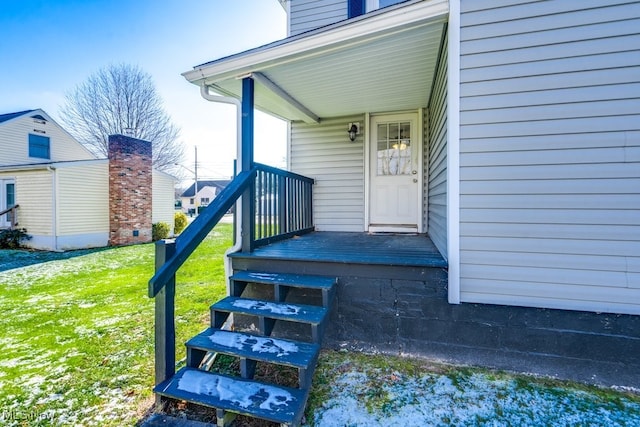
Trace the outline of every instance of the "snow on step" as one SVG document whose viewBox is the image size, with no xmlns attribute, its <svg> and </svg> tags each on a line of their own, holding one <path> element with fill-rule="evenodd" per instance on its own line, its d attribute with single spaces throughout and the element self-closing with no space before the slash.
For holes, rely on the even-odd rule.
<svg viewBox="0 0 640 427">
<path fill-rule="evenodd" d="M 187 342 L 187 346 L 204 350 L 224 353 L 251 359 L 277 363 L 283 365 L 306 368 L 315 360 L 319 351 L 319 346 L 315 344 L 268 337 L 258 336 L 245 333 L 227 331 L 209 328 Z"/>
<path fill-rule="evenodd" d="M 272 302 L 245 298 L 231 297 L 226 297 L 213 305 L 212 309 L 216 311 L 233 312 L 256 316 L 261 316 L 269 318 L 286 320 L 296 322 L 316 324 L 321 323 L 327 312 L 324 308 L 317 306 Z"/>
<path fill-rule="evenodd" d="M 251 271 L 237 271 L 230 279 L 238 281 L 267 284 L 275 284 L 293 287 L 300 287 L 322 289 L 330 289 L 336 282 L 336 278 L 332 277 L 308 275 L 304 275 L 276 273 L 266 273 Z"/>
<path fill-rule="evenodd" d="M 223 401 L 228 401 L 242 408 L 246 409 L 254 405 L 259 404 L 260 409 L 272 411 L 284 405 L 293 400 L 293 396 L 289 392 L 273 386 L 256 383 L 243 383 L 226 377 L 211 375 L 203 375 L 199 372 L 195 371 L 186 371 L 178 381 L 177 389 L 187 392 L 200 395 L 214 396 Z"/>
<path fill-rule="evenodd" d="M 288 304 L 278 304 L 266 301 L 250 300 L 237 300 L 233 302 L 233 306 L 238 308 L 242 308 L 250 310 L 254 310 L 267 311 L 272 314 L 294 315 L 299 313 L 300 309 L 299 307 L 294 305 Z"/>
<path fill-rule="evenodd" d="M 304 391 L 281 386 L 266 384 L 202 371 L 192 368 L 182 368 L 173 378 L 162 383 L 156 387 L 155 391 L 163 395 L 234 412 L 266 419 L 272 421 L 283 423 L 290 423 L 300 418 L 304 408 L 305 398 Z"/>
<path fill-rule="evenodd" d="M 296 343 L 277 339 L 240 334 L 235 334 L 231 332 L 219 330 L 212 333 L 208 338 L 212 343 L 241 350 L 250 347 L 252 351 L 259 353 L 273 353 L 278 357 L 286 356 L 299 351 L 299 347 Z"/>
</svg>

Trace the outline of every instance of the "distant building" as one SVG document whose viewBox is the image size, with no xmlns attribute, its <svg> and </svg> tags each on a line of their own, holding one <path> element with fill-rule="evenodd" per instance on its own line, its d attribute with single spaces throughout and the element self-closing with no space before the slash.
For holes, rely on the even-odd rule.
<svg viewBox="0 0 640 427">
<path fill-rule="evenodd" d="M 109 137 L 117 141 L 110 153 L 110 159 L 98 159 L 41 109 L 0 115 L 0 212 L 17 204 L 14 219 L 11 212 L 0 217 L 0 228 L 16 227 L 25 228 L 32 238 L 24 244 L 36 249 L 51 250 L 65 250 L 151 241 L 151 224 L 161 221 L 173 225 L 175 177 L 151 168 L 150 143 L 120 135 Z M 135 151 L 139 146 L 144 148 L 141 156 Z M 130 215 L 137 211 L 138 217 Z M 118 171 L 118 162 L 123 163 Z"/>
<path fill-rule="evenodd" d="M 215 198 L 231 181 L 229 180 L 199 180 L 197 183 L 197 195 L 195 192 L 195 183 L 182 193 L 180 197 L 182 206 L 182 211 L 187 214 L 195 213 L 198 207 L 207 207 Z"/>
</svg>

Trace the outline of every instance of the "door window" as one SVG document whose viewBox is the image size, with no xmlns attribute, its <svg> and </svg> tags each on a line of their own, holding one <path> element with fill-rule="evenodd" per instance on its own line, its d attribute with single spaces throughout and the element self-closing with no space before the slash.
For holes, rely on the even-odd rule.
<svg viewBox="0 0 640 427">
<path fill-rule="evenodd" d="M 387 123 L 378 123 L 377 128 L 377 175 L 407 175 L 411 174 L 412 165 L 411 134 L 411 122 L 389 122 Z"/>
</svg>

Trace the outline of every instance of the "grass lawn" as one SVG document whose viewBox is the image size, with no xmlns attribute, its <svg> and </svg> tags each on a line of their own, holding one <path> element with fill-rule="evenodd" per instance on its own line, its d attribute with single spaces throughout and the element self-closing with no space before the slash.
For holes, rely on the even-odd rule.
<svg viewBox="0 0 640 427">
<path fill-rule="evenodd" d="M 84 251 L 80 255 L 5 271 L 0 274 L 0 350 L 0 425 L 88 425 L 113 426 L 132 425 L 152 405 L 153 367 L 153 300 L 147 297 L 147 283 L 153 273 L 154 259 L 154 245 L 149 244 L 94 251 Z M 208 306 L 226 293 L 222 255 L 231 244 L 231 224 L 220 224 L 209 236 L 178 273 L 176 307 L 177 348 L 178 360 L 184 357 L 182 342 L 201 330 L 208 320 Z M 21 252 L 22 263 L 29 264 L 28 253 Z M 35 257 L 42 257 L 43 253 L 30 253 Z"/>
<path fill-rule="evenodd" d="M 55 425 L 112 426 L 135 425 L 151 407 L 153 379 L 153 301 L 147 297 L 147 283 L 153 272 L 154 248 L 152 244 L 54 255 L 56 259 L 45 263 L 42 253 L 0 251 L 0 263 L 6 266 L 0 276 L 0 350 L 0 426 L 51 426 Z M 324 352 L 316 375 L 307 420 L 316 426 L 378 425 L 640 425 L 640 398 L 633 394 L 474 369 L 446 366 L 414 360 L 336 352 Z M 231 224 L 220 224 L 178 273 L 176 318 L 178 361 L 184 357 L 182 342 L 204 328 L 209 319 L 208 306 L 226 293 L 222 256 L 231 243 Z"/>
</svg>

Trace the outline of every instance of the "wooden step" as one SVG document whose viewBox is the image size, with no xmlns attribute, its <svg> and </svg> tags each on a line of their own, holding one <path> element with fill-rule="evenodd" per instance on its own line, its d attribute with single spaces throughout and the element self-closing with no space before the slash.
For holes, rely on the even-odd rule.
<svg viewBox="0 0 640 427">
<path fill-rule="evenodd" d="M 232 280 L 252 283 L 271 284 L 276 284 L 285 285 L 291 287 L 309 288 L 316 289 L 329 289 L 335 285 L 337 279 L 333 277 L 277 273 L 267 273 L 251 271 L 237 271 L 231 278 Z"/>
<path fill-rule="evenodd" d="M 187 347 L 210 352 L 214 352 L 266 362 L 299 368 L 308 368 L 314 366 L 317 359 L 320 347 L 316 344 L 254 335 L 211 328 L 209 328 L 192 338 L 186 343 Z"/>
<path fill-rule="evenodd" d="M 287 321 L 312 324 L 318 324 L 322 322 L 327 313 L 325 308 L 317 306 L 267 301 L 234 297 L 226 297 L 210 307 L 213 311 L 232 312 L 255 316 Z"/>
<path fill-rule="evenodd" d="M 274 286 L 275 301 L 284 301 L 290 288 L 312 289 L 318 290 L 322 293 L 323 307 L 329 307 L 333 298 L 334 288 L 337 282 L 337 278 L 324 276 L 275 273 L 268 273 L 253 271 L 238 271 L 230 277 L 231 289 L 231 295 L 239 297 L 242 293 L 248 283 L 264 284 Z"/>
<path fill-rule="evenodd" d="M 298 388 L 305 388 L 310 387 L 314 370 L 317 362 L 320 346 L 316 344 L 255 335 L 210 328 L 191 339 L 186 343 L 187 349 L 187 366 L 195 368 L 205 366 L 209 359 L 207 353 L 221 353 L 239 358 L 241 376 L 248 379 L 254 377 L 257 362 L 264 362 L 297 368 L 298 374 Z"/>
<path fill-rule="evenodd" d="M 211 319 L 213 328 L 220 329 L 227 319 L 230 313 L 236 313 L 258 317 L 260 333 L 266 336 L 270 335 L 272 331 L 276 320 L 280 320 L 305 324 L 309 324 L 311 328 L 311 338 L 314 343 L 320 343 L 322 336 L 323 322 L 328 312 L 326 308 L 318 306 L 268 301 L 245 298 L 241 298 L 229 296 L 219 301 L 211 306 Z"/>
<path fill-rule="evenodd" d="M 192 368 L 184 367 L 171 378 L 161 383 L 154 388 L 154 392 L 160 395 L 218 409 L 287 425 L 298 425 L 302 418 L 308 391 L 269 384 L 207 372 Z M 219 418 L 224 418 L 223 414 L 219 412 Z"/>
</svg>

